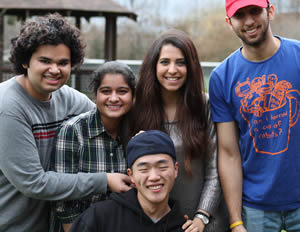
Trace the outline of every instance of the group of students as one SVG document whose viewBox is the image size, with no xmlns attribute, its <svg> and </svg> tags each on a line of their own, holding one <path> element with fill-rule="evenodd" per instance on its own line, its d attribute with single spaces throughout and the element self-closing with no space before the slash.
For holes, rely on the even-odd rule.
<svg viewBox="0 0 300 232">
<path fill-rule="evenodd" d="M 268 0 L 226 0 L 226 22 L 241 40 L 242 46 L 212 72 L 209 85 L 209 96 L 205 93 L 203 73 L 195 45 L 186 33 L 172 28 L 159 36 L 148 49 L 140 69 L 138 79 L 127 65 L 116 61 L 106 62 L 95 70 L 91 87 L 95 96 L 95 103 L 83 94 L 65 85 L 69 77 L 72 68 L 82 63 L 85 47 L 80 31 L 58 14 L 51 14 L 27 20 L 16 37 L 11 40 L 12 46 L 10 60 L 17 75 L 0 85 L 0 231 L 166 231 L 205 232 L 247 232 L 300 231 L 300 185 L 296 182 L 300 161 L 297 152 L 300 145 L 297 140 L 300 94 L 300 42 L 273 35 L 269 23 L 274 17 L 275 10 Z"/>
</svg>

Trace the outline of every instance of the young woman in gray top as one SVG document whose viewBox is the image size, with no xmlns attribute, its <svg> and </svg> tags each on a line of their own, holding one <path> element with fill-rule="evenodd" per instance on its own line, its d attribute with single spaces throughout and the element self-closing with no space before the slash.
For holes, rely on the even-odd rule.
<svg viewBox="0 0 300 232">
<path fill-rule="evenodd" d="M 179 163 L 179 174 L 171 194 L 172 198 L 178 200 L 182 210 L 192 221 L 187 222 L 182 228 L 186 231 L 224 232 L 228 230 L 228 223 L 216 165 L 216 150 L 214 138 L 215 134 L 212 123 L 209 118 L 208 100 L 204 90 L 203 74 L 196 49 L 192 41 L 184 32 L 176 30 L 169 30 L 156 39 L 148 51 L 141 67 L 136 92 L 136 101 L 133 109 L 132 134 L 136 133 L 140 130 L 158 129 L 169 133 L 176 147 L 176 152 Z"/>
</svg>

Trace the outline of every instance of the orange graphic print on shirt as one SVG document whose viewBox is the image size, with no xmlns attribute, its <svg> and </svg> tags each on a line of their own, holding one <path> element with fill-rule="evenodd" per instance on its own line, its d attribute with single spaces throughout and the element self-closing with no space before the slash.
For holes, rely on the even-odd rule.
<svg viewBox="0 0 300 232">
<path fill-rule="evenodd" d="M 299 103 L 300 91 L 293 89 L 292 84 L 286 81 L 278 81 L 278 78 L 276 74 L 271 74 L 267 76 L 265 75 L 260 77 L 256 77 L 252 80 L 248 77 L 246 81 L 238 83 L 235 89 L 236 95 L 241 98 L 240 102 L 241 102 L 240 112 L 244 120 L 248 123 L 250 136 L 252 137 L 253 145 L 257 153 L 261 153 L 273 155 L 280 154 L 288 149 L 290 138 L 290 129 L 297 123 L 299 116 Z"/>
</svg>

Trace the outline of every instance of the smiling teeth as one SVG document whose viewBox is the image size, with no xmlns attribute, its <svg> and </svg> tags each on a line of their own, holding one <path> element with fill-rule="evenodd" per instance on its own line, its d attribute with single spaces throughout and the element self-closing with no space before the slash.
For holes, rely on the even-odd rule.
<svg viewBox="0 0 300 232">
<path fill-rule="evenodd" d="M 174 81 L 178 80 L 178 78 L 167 78 L 167 80 Z"/>
<path fill-rule="evenodd" d="M 53 80 L 57 80 L 59 78 L 55 77 L 45 77 L 46 79 Z"/>
<path fill-rule="evenodd" d="M 251 29 L 253 30 L 247 30 L 248 33 L 253 33 L 257 30 L 255 29 Z"/>
<path fill-rule="evenodd" d="M 110 106 L 110 105 L 107 107 L 111 108 L 115 108 L 116 109 L 121 107 L 119 106 Z"/>
<path fill-rule="evenodd" d="M 149 189 L 155 190 L 161 188 L 163 186 L 159 185 L 157 186 L 150 186 Z"/>
</svg>

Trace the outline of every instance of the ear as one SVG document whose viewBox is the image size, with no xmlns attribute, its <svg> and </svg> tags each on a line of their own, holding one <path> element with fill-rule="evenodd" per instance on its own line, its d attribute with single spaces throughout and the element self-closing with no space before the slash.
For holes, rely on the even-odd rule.
<svg viewBox="0 0 300 232">
<path fill-rule="evenodd" d="M 133 172 L 129 167 L 127 170 L 127 173 L 130 178 L 132 183 L 135 184 L 135 182 L 133 176 Z"/>
<path fill-rule="evenodd" d="M 231 25 L 231 22 L 230 18 L 226 16 L 225 18 L 225 22 L 230 25 Z"/>
<path fill-rule="evenodd" d="M 232 30 L 232 23 L 229 17 L 226 16 L 225 19 L 225 21 L 228 27 Z"/>
<path fill-rule="evenodd" d="M 28 67 L 28 65 L 26 64 L 22 64 L 22 67 L 25 69 L 29 68 Z"/>
<path fill-rule="evenodd" d="M 174 166 L 175 170 L 175 177 L 176 179 L 178 175 L 179 163 L 177 162 L 175 162 Z"/>
<path fill-rule="evenodd" d="M 274 20 L 275 16 L 275 9 L 274 5 L 271 4 L 269 7 L 269 20 Z"/>
</svg>

